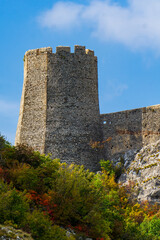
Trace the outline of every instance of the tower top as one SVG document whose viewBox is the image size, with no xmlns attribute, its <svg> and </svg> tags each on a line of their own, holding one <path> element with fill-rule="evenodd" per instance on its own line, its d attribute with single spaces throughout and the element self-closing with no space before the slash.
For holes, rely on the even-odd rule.
<svg viewBox="0 0 160 240">
<path fill-rule="evenodd" d="M 54 53 L 52 51 L 52 47 L 47 47 L 41 48 L 30 50 L 28 50 L 25 54 L 25 56 L 32 55 L 38 55 L 46 53 L 57 54 L 62 53 L 67 53 L 79 55 L 87 54 L 88 55 L 94 56 L 94 51 L 89 49 L 86 49 L 85 46 L 75 45 L 74 48 L 74 53 L 71 53 L 71 51 L 70 47 L 66 46 L 57 46 L 56 48 L 56 52 Z"/>
</svg>

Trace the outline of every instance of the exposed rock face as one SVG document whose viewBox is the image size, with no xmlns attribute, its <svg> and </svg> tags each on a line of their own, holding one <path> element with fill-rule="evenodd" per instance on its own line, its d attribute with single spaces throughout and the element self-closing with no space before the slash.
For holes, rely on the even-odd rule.
<svg viewBox="0 0 160 240">
<path fill-rule="evenodd" d="M 0 240 L 14 240 L 12 239 L 21 240 L 32 240 L 34 239 L 30 236 L 31 235 L 20 230 L 14 229 L 13 227 L 0 225 Z"/>
<path fill-rule="evenodd" d="M 119 180 L 123 185 L 126 185 L 130 183 L 133 183 L 135 191 L 135 195 L 137 196 L 137 200 L 140 201 L 148 200 L 149 202 L 154 203 L 156 202 L 160 204 L 160 140 L 153 144 L 150 144 L 144 147 L 139 151 L 136 152 L 136 150 L 131 150 L 125 153 L 124 158 L 124 163 L 125 171 L 121 176 Z"/>
</svg>

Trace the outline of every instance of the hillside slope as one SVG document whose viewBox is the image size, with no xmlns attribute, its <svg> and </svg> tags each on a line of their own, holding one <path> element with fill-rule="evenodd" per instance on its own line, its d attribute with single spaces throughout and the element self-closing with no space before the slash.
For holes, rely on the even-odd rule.
<svg viewBox="0 0 160 240">
<path fill-rule="evenodd" d="M 127 185 L 131 182 L 135 189 L 134 193 L 137 198 L 138 201 L 142 201 L 147 200 L 152 203 L 159 203 L 160 205 L 160 140 L 153 144 L 150 144 L 144 147 L 139 151 L 136 153 L 135 151 L 131 151 L 125 154 L 124 159 L 124 163 L 125 171 L 121 176 L 119 180 L 123 185 Z"/>
</svg>

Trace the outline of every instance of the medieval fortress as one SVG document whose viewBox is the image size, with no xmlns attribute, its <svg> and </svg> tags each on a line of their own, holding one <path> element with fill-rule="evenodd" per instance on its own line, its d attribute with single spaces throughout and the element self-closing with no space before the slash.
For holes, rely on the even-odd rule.
<svg viewBox="0 0 160 240">
<path fill-rule="evenodd" d="M 27 51 L 24 58 L 24 79 L 20 110 L 15 142 L 16 145 L 21 143 L 30 145 L 36 150 L 46 154 L 51 153 L 53 158 L 60 158 L 62 162 L 81 164 L 93 171 L 99 170 L 99 163 L 100 159 L 117 159 L 124 156 L 125 153 L 131 150 L 138 150 L 150 143 L 156 142 L 160 136 L 160 105 L 158 105 L 108 114 L 99 114 L 97 59 L 93 51 L 87 49 L 83 46 L 76 45 L 74 49 L 74 53 L 70 53 L 70 47 L 64 47 L 60 46 L 56 48 L 56 53 L 52 53 L 52 48 L 48 47 Z M 95 142 L 98 142 L 97 147 L 92 148 Z M 109 137 L 111 141 L 106 141 Z"/>
</svg>

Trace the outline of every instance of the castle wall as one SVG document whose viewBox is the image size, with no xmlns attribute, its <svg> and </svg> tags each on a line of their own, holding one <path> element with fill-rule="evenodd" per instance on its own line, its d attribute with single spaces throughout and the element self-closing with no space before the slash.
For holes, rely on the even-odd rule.
<svg viewBox="0 0 160 240">
<path fill-rule="evenodd" d="M 102 139 L 100 120 L 98 94 L 97 59 L 93 51 L 88 50 L 81 46 L 75 46 L 75 53 L 70 53 L 70 47 L 57 47 L 56 53 L 52 53 L 52 48 L 45 48 L 33 50 L 29 50 L 25 55 L 24 80 L 19 119 L 16 136 L 15 144 L 23 143 L 31 146 L 42 153 L 51 153 L 53 158 L 60 158 L 63 162 L 82 164 L 91 170 L 99 170 L 99 161 L 101 157 L 101 151 L 93 149 L 90 145 L 90 141 L 97 141 Z"/>
<path fill-rule="evenodd" d="M 47 67 L 48 69 L 47 60 L 47 53 L 53 50 L 50 48 L 41 48 L 43 49 L 31 50 L 27 51 L 24 57 L 24 79 L 22 95 L 21 100 L 20 111 L 15 141 L 15 145 L 19 144 L 19 143 L 23 144 L 27 144 L 31 146 L 36 150 L 40 151 L 42 154 L 44 151 L 45 143 L 46 121 L 46 110 L 47 88 L 46 90 L 47 84 Z"/>
<path fill-rule="evenodd" d="M 119 112 L 107 114 L 101 114 L 101 124 L 103 132 L 103 142 L 110 137 L 113 138 L 108 142 L 104 143 L 105 153 L 105 159 L 118 159 L 119 157 L 123 157 L 124 153 L 130 150 L 136 150 L 140 149 L 150 143 L 156 142 L 160 137 L 160 105 L 156 105 L 148 107 L 130 110 Z"/>
<path fill-rule="evenodd" d="M 70 53 L 70 47 L 56 47 L 56 53 L 52 53 L 52 48 L 44 48 L 27 51 L 25 55 L 24 68 L 24 79 L 19 118 L 16 135 L 15 144 L 27 144 L 31 146 L 42 153 L 51 153 L 53 158 L 60 158 L 62 162 L 81 164 L 93 171 L 99 170 L 99 160 L 103 158 L 117 161 L 127 152 L 131 150 L 137 151 L 147 144 L 157 141 L 160 137 L 160 105 L 107 114 L 99 114 L 98 88 L 97 65 L 97 58 L 91 50 L 86 49 L 82 46 L 75 46 L 74 53 Z M 97 142 L 101 144 L 94 148 L 92 143 Z M 105 141 L 110 137 L 111 141 Z M 103 149 L 100 147 L 104 145 Z"/>
<path fill-rule="evenodd" d="M 101 138 L 98 93 L 97 64 L 97 57 L 94 56 L 94 52 L 89 50 L 85 50 L 85 47 L 79 46 L 75 46 L 75 49 L 74 53 L 70 53 L 70 47 L 57 47 L 56 54 L 50 54 L 49 58 L 48 67 L 47 100 L 47 115 L 46 130 L 45 153 L 52 153 L 53 158 L 59 158 L 68 163 L 74 162 L 78 164 L 84 164 L 86 168 L 93 170 L 99 170 L 99 165 L 100 153 L 98 154 L 90 145 L 90 140 L 95 141 Z"/>
</svg>

